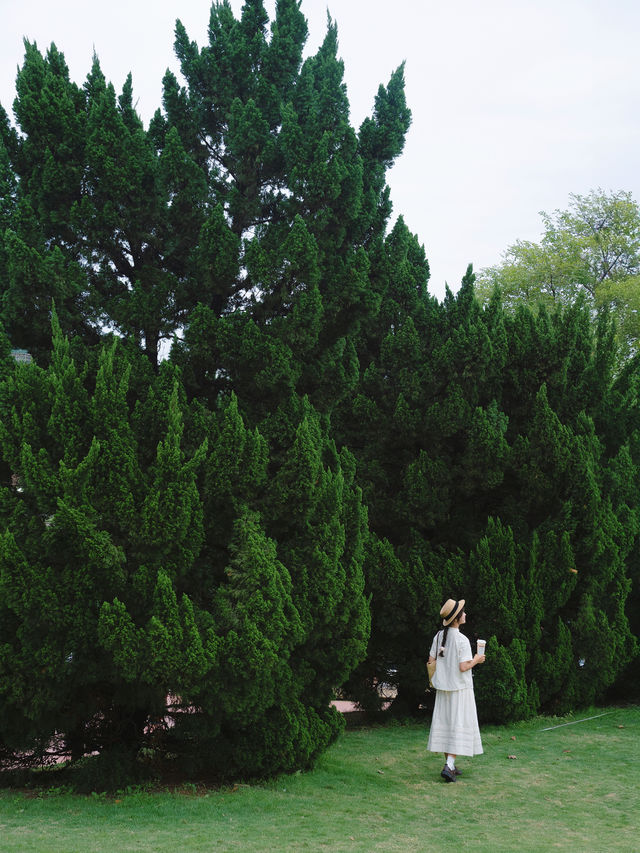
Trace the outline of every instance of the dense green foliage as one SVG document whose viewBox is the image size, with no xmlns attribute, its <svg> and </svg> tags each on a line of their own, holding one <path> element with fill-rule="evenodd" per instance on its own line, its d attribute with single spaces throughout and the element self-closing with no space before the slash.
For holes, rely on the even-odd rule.
<svg viewBox="0 0 640 853">
<path fill-rule="evenodd" d="M 0 438 L 7 466 L 20 477 L 1 494 L 5 529 L 0 550 L 1 695 L 4 710 L 0 733 L 5 750 L 34 749 L 34 757 L 62 732 L 61 750 L 78 757 L 95 749 L 135 754 L 147 732 L 160 746 L 199 757 L 217 774 L 265 773 L 305 765 L 338 733 L 341 719 L 329 706 L 332 686 L 346 677 L 365 651 L 369 616 L 363 597 L 362 546 L 366 519 L 347 453 L 323 452 L 317 418 L 310 406 L 303 406 L 293 435 L 280 443 L 276 462 L 260 432 L 246 427 L 234 396 L 222 400 L 214 412 L 185 402 L 176 371 L 167 361 L 155 377 L 141 358 L 116 343 L 102 349 L 95 370 L 77 364 L 58 328 L 50 366 L 19 365 L 2 387 L 3 422 Z M 169 695 L 173 728 L 161 738 Z"/>
<path fill-rule="evenodd" d="M 478 704 L 485 719 L 513 719 L 546 709 L 578 707 L 605 693 L 637 651 L 628 618 L 637 599 L 638 435 L 637 369 L 631 365 L 620 376 L 614 373 L 616 346 L 610 323 L 604 314 L 594 330 L 588 308 L 579 303 L 552 315 L 523 306 L 514 314 L 504 311 L 496 297 L 483 309 L 473 295 L 473 276 L 469 270 L 456 297 L 449 294 L 441 306 L 422 299 L 408 310 L 399 308 L 396 281 L 385 298 L 392 320 L 375 353 L 370 338 L 360 345 L 371 359 L 346 422 L 356 423 L 360 436 L 350 435 L 376 540 L 366 574 L 372 599 L 372 634 L 368 659 L 354 674 L 348 687 L 367 705 L 380 705 L 375 684 L 391 680 L 398 684 L 397 711 L 415 710 L 423 699 L 425 650 L 435 632 L 439 603 L 450 595 L 467 598 L 471 636 L 487 636 L 490 665 L 477 670 Z M 421 267 L 406 256 L 401 270 L 413 269 L 415 282 Z"/>
<path fill-rule="evenodd" d="M 210 44 L 199 52 L 177 23 L 176 48 L 189 89 L 182 90 L 170 74 L 165 81 L 165 108 L 145 131 L 133 108 L 131 79 L 118 98 L 95 60 L 83 89 L 70 82 L 63 57 L 52 45 L 45 58 L 29 43 L 17 84 L 17 133 L 3 122 L 3 175 L 9 188 L 3 210 L 3 322 L 13 346 L 27 347 L 39 364 L 6 368 L 2 428 L 4 539 L 0 607 L 2 742 L 7 751 L 42 749 L 55 731 L 73 755 L 117 746 L 131 753 L 149 739 L 222 775 L 272 772 L 306 765 L 337 735 L 342 721 L 328 700 L 365 653 L 370 620 L 362 576 L 367 525 L 352 455 L 332 441 L 328 417 L 335 392 L 345 394 L 358 375 L 348 335 L 367 308 L 368 242 L 379 238 L 389 207 L 383 173 L 400 150 L 408 122 L 400 69 L 377 95 L 375 114 L 359 135 L 351 128 L 334 24 L 317 54 L 301 62 L 307 29 L 297 2 L 281 0 L 269 36 L 262 2 L 248 2 L 237 21 L 226 2 L 211 7 Z M 158 365 L 159 342 L 181 331 L 171 362 Z M 127 345 L 100 345 L 106 327 L 118 332 Z M 50 356 L 50 308 L 54 299 L 59 327 Z M 25 568 L 34 579 L 27 604 L 20 591 Z M 173 715 L 162 737 L 168 695 Z"/>
<path fill-rule="evenodd" d="M 162 105 L 146 130 L 134 108 L 131 78 L 117 97 L 96 59 L 83 87 L 71 83 L 63 56 L 53 45 L 44 57 L 29 43 L 17 81 L 16 128 L 0 113 L 0 350 L 0 519 L 0 759 L 40 760 L 55 751 L 79 759 L 97 749 L 105 770 L 129 772 L 135 755 L 178 756 L 182 765 L 231 778 L 309 765 L 341 729 L 329 702 L 337 686 L 369 708 L 380 706 L 379 682 L 397 685 L 396 712 L 414 712 L 424 699 L 426 654 L 444 597 L 467 597 L 473 631 L 487 636 L 490 665 L 478 673 L 479 706 L 486 719 L 504 720 L 590 703 L 616 682 L 636 652 L 637 624 L 628 621 L 638 590 L 638 371 L 632 359 L 620 371 L 616 338 L 606 312 L 594 324 L 591 304 L 569 300 L 557 309 L 504 308 L 497 293 L 483 306 L 475 297 L 473 271 L 442 304 L 428 295 L 429 266 L 422 246 L 400 218 L 389 228 L 391 206 L 384 174 L 401 152 L 410 122 L 401 66 L 377 92 L 372 116 L 352 129 L 334 22 L 316 54 L 302 60 L 307 28 L 298 0 L 279 0 L 271 29 L 261 0 L 248 0 L 236 20 L 227 1 L 212 5 L 208 44 L 199 50 L 177 22 L 176 49 L 185 86 L 167 72 Z M 15 364 L 10 347 L 27 347 L 36 363 Z"/>
</svg>

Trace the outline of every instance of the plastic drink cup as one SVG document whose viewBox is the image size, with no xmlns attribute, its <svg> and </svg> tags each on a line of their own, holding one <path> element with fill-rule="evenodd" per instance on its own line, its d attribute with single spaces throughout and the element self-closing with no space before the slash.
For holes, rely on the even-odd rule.
<svg viewBox="0 0 640 853">
<path fill-rule="evenodd" d="M 478 639 L 477 642 L 477 652 L 480 656 L 485 654 L 485 650 L 486 642 L 484 639 Z"/>
</svg>

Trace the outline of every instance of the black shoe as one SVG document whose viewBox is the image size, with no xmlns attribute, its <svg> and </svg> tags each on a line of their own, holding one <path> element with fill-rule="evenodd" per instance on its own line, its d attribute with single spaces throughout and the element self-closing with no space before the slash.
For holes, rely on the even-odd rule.
<svg viewBox="0 0 640 853">
<path fill-rule="evenodd" d="M 457 767 L 454 767 L 454 771 L 453 769 L 454 774 L 456 777 L 462 775 L 463 771 L 458 769 Z"/>
<path fill-rule="evenodd" d="M 442 778 L 444 778 L 446 782 L 456 782 L 456 777 L 455 772 L 450 769 L 446 764 L 440 774 Z"/>
</svg>

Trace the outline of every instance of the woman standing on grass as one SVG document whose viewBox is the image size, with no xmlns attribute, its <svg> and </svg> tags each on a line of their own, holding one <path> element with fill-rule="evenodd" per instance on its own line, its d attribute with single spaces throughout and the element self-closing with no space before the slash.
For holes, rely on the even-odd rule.
<svg viewBox="0 0 640 853">
<path fill-rule="evenodd" d="M 432 752 L 444 752 L 446 762 L 441 773 L 446 782 L 454 782 L 461 772 L 455 768 L 456 755 L 472 756 L 483 752 L 477 716 L 471 669 L 485 661 L 485 654 L 472 656 L 470 641 L 458 629 L 467 621 L 464 609 L 465 599 L 457 601 L 449 599 L 441 609 L 440 615 L 443 619 L 443 629 L 435 636 L 430 650 L 429 663 L 437 662 L 432 683 L 437 692 L 428 743 L 428 750 Z"/>
</svg>

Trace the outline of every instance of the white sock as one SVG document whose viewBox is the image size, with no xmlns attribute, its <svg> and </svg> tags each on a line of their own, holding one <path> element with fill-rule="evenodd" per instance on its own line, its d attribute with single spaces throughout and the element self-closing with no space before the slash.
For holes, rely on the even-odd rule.
<svg viewBox="0 0 640 853">
<path fill-rule="evenodd" d="M 447 766 L 453 771 L 455 768 L 455 757 L 452 755 L 448 755 L 447 758 Z"/>
</svg>

